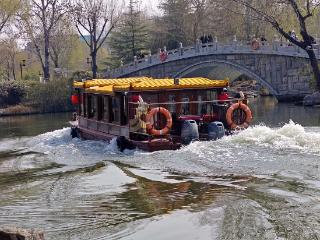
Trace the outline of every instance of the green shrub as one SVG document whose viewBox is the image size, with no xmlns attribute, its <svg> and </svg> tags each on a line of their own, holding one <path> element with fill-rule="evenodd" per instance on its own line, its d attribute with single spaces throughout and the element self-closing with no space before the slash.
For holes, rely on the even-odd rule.
<svg viewBox="0 0 320 240">
<path fill-rule="evenodd" d="M 19 82 L 11 81 L 2 81 L 4 82 L 0 82 L 0 107 L 4 107 L 21 103 L 22 99 L 25 94 L 25 87 L 21 84 Z"/>
<path fill-rule="evenodd" d="M 27 91 L 25 100 L 33 104 L 37 108 L 38 108 L 40 112 L 53 112 L 70 111 L 74 109 L 71 103 L 70 98 L 72 92 L 72 88 L 71 81 L 67 80 L 53 80 L 47 83 L 33 82 L 29 82 L 27 88 L 26 86 Z"/>
<path fill-rule="evenodd" d="M 92 72 L 86 71 L 78 71 L 74 72 L 70 80 L 73 80 L 78 81 L 84 79 L 91 79 L 92 77 Z"/>
</svg>

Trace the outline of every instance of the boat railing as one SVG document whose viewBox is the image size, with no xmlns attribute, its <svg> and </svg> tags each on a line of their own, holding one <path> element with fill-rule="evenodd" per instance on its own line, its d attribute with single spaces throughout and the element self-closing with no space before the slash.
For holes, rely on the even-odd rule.
<svg viewBox="0 0 320 240">
<path fill-rule="evenodd" d="M 227 100 L 218 100 L 200 101 L 193 101 L 175 102 L 165 102 L 157 103 L 139 102 L 129 102 L 129 104 L 136 105 L 141 105 L 142 103 L 147 105 L 149 106 L 166 105 L 170 105 L 187 104 L 191 104 L 198 103 L 196 104 L 213 103 L 217 103 L 222 104 L 233 103 L 237 102 L 242 101 L 245 99 L 243 98 L 231 98 Z"/>
<path fill-rule="evenodd" d="M 148 136 L 147 129 L 146 117 L 150 110 L 154 108 L 164 108 L 168 110 L 171 114 L 173 122 L 177 121 L 182 120 L 189 117 L 194 118 L 200 120 L 206 119 L 206 121 L 216 121 L 214 120 L 223 121 L 225 118 L 226 112 L 229 107 L 234 103 L 245 101 L 245 99 L 241 98 L 233 98 L 226 100 L 219 100 L 197 101 L 162 102 L 155 103 L 141 102 L 129 102 L 129 110 L 128 114 L 129 120 L 129 132 L 139 135 Z M 166 118 L 159 113 L 154 115 L 153 119 L 155 127 L 161 129 L 166 123 Z"/>
</svg>

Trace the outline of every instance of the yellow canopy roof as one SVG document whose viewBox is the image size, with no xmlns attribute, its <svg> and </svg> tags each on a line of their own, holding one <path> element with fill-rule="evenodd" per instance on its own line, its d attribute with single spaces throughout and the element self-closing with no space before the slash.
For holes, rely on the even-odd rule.
<svg viewBox="0 0 320 240">
<path fill-rule="evenodd" d="M 216 88 L 228 86 L 228 80 L 211 80 L 204 78 L 183 78 L 179 80 L 179 84 L 174 84 L 174 80 L 172 79 L 153 79 L 146 81 L 136 82 L 132 83 L 132 89 L 137 90 L 151 90 L 172 89 L 189 89 L 210 88 Z"/>
<path fill-rule="evenodd" d="M 86 92 L 98 93 L 111 94 L 115 92 L 132 91 L 162 90 L 173 89 L 199 89 L 216 88 L 220 88 L 228 86 L 229 82 L 228 80 L 212 80 L 205 78 L 183 78 L 179 79 L 179 84 L 174 84 L 174 79 L 154 79 L 146 77 L 137 77 L 135 78 L 111 79 L 101 79 L 91 80 L 84 82 L 75 82 L 74 85 L 75 88 L 84 88 Z"/>
<path fill-rule="evenodd" d="M 96 86 L 86 89 L 86 92 L 93 93 L 109 94 L 113 94 L 114 92 L 114 86 L 110 85 L 108 86 L 101 87 L 97 86 Z"/>
<path fill-rule="evenodd" d="M 135 77 L 131 78 L 113 79 L 100 79 L 88 80 L 84 82 L 74 82 L 74 87 L 77 88 L 83 88 L 98 87 L 102 87 L 112 85 L 119 85 L 126 84 L 134 82 L 151 80 L 151 78 L 145 77 Z"/>
</svg>

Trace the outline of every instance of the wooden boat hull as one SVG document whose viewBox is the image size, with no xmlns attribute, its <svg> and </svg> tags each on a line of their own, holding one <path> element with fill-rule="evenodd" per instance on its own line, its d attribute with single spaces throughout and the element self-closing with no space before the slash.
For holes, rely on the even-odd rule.
<svg viewBox="0 0 320 240">
<path fill-rule="evenodd" d="M 145 151 L 151 152 L 163 150 L 176 150 L 180 148 L 181 147 L 181 143 L 173 142 L 172 140 L 166 139 L 155 139 L 144 141 L 136 141 L 128 139 L 126 139 L 130 145 Z M 114 138 L 116 138 L 120 136 L 112 135 L 95 131 L 86 129 L 79 127 L 72 126 L 74 129 L 75 127 L 78 134 L 78 137 L 85 140 L 95 140 L 110 141 Z"/>
</svg>

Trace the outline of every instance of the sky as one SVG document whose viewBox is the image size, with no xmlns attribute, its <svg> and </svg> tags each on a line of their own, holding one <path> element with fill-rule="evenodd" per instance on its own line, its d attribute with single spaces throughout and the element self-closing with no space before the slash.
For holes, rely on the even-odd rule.
<svg viewBox="0 0 320 240">
<path fill-rule="evenodd" d="M 158 6 L 161 0 L 140 0 L 142 4 L 143 9 L 146 8 L 149 12 L 150 10 L 150 15 L 155 15 L 160 13 L 160 11 L 157 6 Z M 125 0 L 128 2 L 129 2 L 129 0 Z"/>
<path fill-rule="evenodd" d="M 160 0 L 142 0 L 142 2 L 145 6 L 149 7 L 147 6 L 151 7 L 150 6 L 153 8 L 157 8 L 158 4 L 159 4 Z"/>
</svg>

